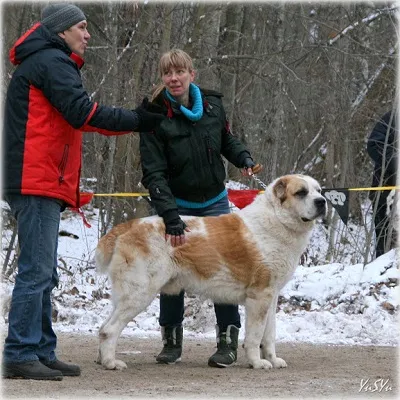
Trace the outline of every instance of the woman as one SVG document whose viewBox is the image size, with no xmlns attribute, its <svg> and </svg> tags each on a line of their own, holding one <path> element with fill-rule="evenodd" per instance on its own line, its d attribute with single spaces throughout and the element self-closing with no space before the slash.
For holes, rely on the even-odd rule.
<svg viewBox="0 0 400 400">
<path fill-rule="evenodd" d="M 173 247 L 185 244 L 185 223 L 181 220 L 180 215 L 200 216 L 216 216 L 230 212 L 227 194 L 224 183 L 225 177 L 225 168 L 221 155 L 239 168 L 243 167 L 248 175 L 259 172 L 262 168 L 254 163 L 249 152 L 240 141 L 232 135 L 221 100 L 222 95 L 214 91 L 201 89 L 194 84 L 195 73 L 191 57 L 182 50 L 174 49 L 162 55 L 159 64 L 159 71 L 162 83 L 154 95 L 148 110 L 161 107 L 167 117 L 153 134 L 140 133 L 140 146 L 143 175 L 142 183 L 149 191 L 152 203 L 159 216 L 163 218 L 165 225 L 165 239 L 170 240 Z M 184 301 L 183 290 L 178 296 L 160 295 L 160 323 L 164 346 L 157 358 L 158 363 L 173 364 L 181 359 L 182 348 Z M 215 367 L 225 367 L 234 363 L 237 358 L 238 335 L 241 324 L 237 305 L 214 304 L 217 322 L 217 352 L 209 358 L 208 365 Z"/>
</svg>

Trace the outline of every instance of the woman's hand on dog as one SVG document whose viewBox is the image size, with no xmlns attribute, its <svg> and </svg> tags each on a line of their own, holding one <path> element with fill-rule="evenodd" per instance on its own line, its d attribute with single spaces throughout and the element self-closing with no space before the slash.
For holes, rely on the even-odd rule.
<svg viewBox="0 0 400 400">
<path fill-rule="evenodd" d="M 166 228 L 165 239 L 166 241 L 170 240 L 172 246 L 175 247 L 182 245 L 186 242 L 185 232 L 190 232 L 190 230 L 185 223 L 180 217 L 171 221 L 169 221 L 165 224 Z"/>
</svg>

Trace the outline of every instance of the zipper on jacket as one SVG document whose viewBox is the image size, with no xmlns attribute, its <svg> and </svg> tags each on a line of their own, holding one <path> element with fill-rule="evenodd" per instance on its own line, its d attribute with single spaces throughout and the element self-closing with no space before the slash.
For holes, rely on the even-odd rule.
<svg viewBox="0 0 400 400">
<path fill-rule="evenodd" d="M 212 153 L 211 140 L 209 135 L 208 132 L 205 136 L 207 151 L 207 155 L 209 164 L 212 165 Z"/>
<path fill-rule="evenodd" d="M 62 184 L 64 181 L 64 175 L 68 158 L 69 149 L 69 145 L 67 143 L 64 147 L 63 155 L 62 156 L 59 166 L 58 166 L 60 174 L 59 179 L 59 184 Z"/>
</svg>

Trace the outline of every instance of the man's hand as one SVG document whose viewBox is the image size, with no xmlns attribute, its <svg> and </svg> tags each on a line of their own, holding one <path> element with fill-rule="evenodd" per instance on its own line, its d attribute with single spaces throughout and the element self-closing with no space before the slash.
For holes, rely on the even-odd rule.
<svg viewBox="0 0 400 400">
<path fill-rule="evenodd" d="M 261 164 L 255 164 L 252 158 L 248 157 L 247 157 L 244 162 L 243 176 L 244 175 L 248 175 L 250 176 L 254 174 L 258 174 L 263 168 Z"/>
<path fill-rule="evenodd" d="M 162 108 L 156 104 L 150 103 L 147 97 L 143 99 L 143 100 L 140 106 L 137 107 L 134 111 L 139 115 L 140 121 L 137 130 L 141 132 L 147 132 L 152 131 L 158 128 L 160 124 L 166 117 L 162 114 Z"/>
</svg>

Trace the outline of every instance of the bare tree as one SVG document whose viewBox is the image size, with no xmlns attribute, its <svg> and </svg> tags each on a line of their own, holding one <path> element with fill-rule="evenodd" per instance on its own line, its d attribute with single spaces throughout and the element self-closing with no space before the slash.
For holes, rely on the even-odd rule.
<svg viewBox="0 0 400 400">
<path fill-rule="evenodd" d="M 369 187 L 372 166 L 365 149 L 367 137 L 376 119 L 391 107 L 395 96 L 396 67 L 398 44 L 396 15 L 398 7 L 385 2 L 327 3 L 208 3 L 202 2 L 148 3 L 122 2 L 92 2 L 83 4 L 92 37 L 85 56 L 87 62 L 81 73 L 89 94 L 99 103 L 135 108 L 144 96 L 150 95 L 155 84 L 159 83 L 157 68 L 159 56 L 172 47 L 184 48 L 194 58 L 199 84 L 204 87 L 219 90 L 224 94 L 224 103 L 234 132 L 249 148 L 255 160 L 265 166 L 259 177 L 267 183 L 277 176 L 292 172 L 307 173 L 320 180 L 325 187 Z M 114 138 L 88 134 L 84 140 L 82 178 L 94 178 L 97 182 L 94 189 L 97 193 L 142 192 L 138 134 Z M 3 15 L 7 15 L 3 25 L 3 88 L 6 88 L 14 68 L 8 61 L 8 51 L 17 38 L 39 19 L 41 3 L 20 2 L 2 4 Z M 101 206 L 102 234 L 116 223 L 151 212 L 146 202 L 133 197 L 96 197 L 96 205 Z M 326 258 L 341 258 L 342 244 L 350 233 L 344 229 L 333 212 L 329 223 L 331 247 Z M 366 234 L 373 233 L 361 206 L 367 201 L 367 192 L 351 193 L 351 218 Z M 255 182 L 241 176 L 237 168 L 228 168 L 228 177 L 258 188 Z M 369 259 L 369 250 L 360 247 L 357 252 L 359 260 Z"/>
</svg>

